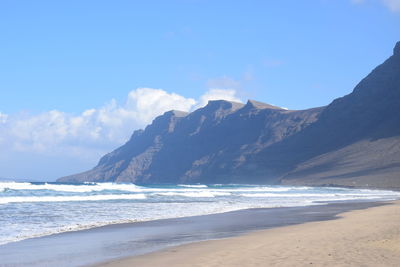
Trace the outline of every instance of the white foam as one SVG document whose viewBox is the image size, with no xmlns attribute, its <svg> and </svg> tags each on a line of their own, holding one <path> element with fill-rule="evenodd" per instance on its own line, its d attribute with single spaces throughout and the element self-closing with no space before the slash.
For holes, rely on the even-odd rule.
<svg viewBox="0 0 400 267">
<path fill-rule="evenodd" d="M 203 185 L 199 184 L 198 185 L 182 184 L 178 184 L 178 186 L 182 187 L 197 188 L 205 188 L 209 187 L 207 185 Z"/>
<path fill-rule="evenodd" d="M 4 197 L 0 198 L 0 204 L 16 203 L 33 202 L 59 202 L 82 201 L 91 201 L 114 200 L 127 200 L 142 199 L 146 199 L 146 196 L 143 194 L 123 194 L 119 195 L 97 195 L 75 196 L 34 196 L 26 197 L 20 196 Z"/>
<path fill-rule="evenodd" d="M 0 244 L 42 235 L 89 228 L 115 223 L 152 220 L 211 214 L 243 209 L 256 208 L 288 207 L 314 205 L 318 205 L 332 201 L 362 200 L 375 199 L 379 201 L 400 198 L 400 192 L 361 189 L 296 187 L 253 185 L 212 185 L 208 186 L 199 184 L 162 187 L 145 187 L 132 184 L 100 183 L 87 183 L 79 185 L 63 184 L 46 184 L 7 182 L 0 182 L 0 203 L 9 205 L 0 205 L 0 213 L 8 215 L 2 217 L 3 221 L 0 227 Z M 28 202 L 29 211 L 39 215 L 31 217 L 21 208 L 27 208 L 19 203 Z M 107 202 L 107 200 L 131 200 L 137 201 L 121 201 Z M 34 202 L 48 202 L 36 204 Z M 147 198 L 151 200 L 140 201 Z"/>
<path fill-rule="evenodd" d="M 226 192 L 206 191 L 199 191 L 197 192 L 193 191 L 191 192 L 167 192 L 161 193 L 163 192 L 157 193 L 155 193 L 155 195 L 164 196 L 179 196 L 184 197 L 201 198 L 205 198 L 203 197 L 209 198 L 213 198 L 219 196 L 227 196 L 231 195 L 230 193 Z"/>
<path fill-rule="evenodd" d="M 0 182 L 0 191 L 5 191 L 6 189 L 19 190 L 48 190 L 66 192 L 75 192 L 79 193 L 90 192 L 95 192 L 107 190 L 114 190 L 132 192 L 139 192 L 141 191 L 140 187 L 134 184 L 128 184 L 106 183 L 100 183 L 90 184 L 86 183 L 81 185 L 59 184 L 51 184 L 47 183 L 41 184 L 35 184 L 24 182 Z"/>
<path fill-rule="evenodd" d="M 244 187 L 242 188 L 231 188 L 225 189 L 213 188 L 213 190 L 217 190 L 223 192 L 285 192 L 290 191 L 295 189 L 291 187 Z"/>
<path fill-rule="evenodd" d="M 15 190 L 47 190 L 63 192 L 73 192 L 78 193 L 97 192 L 109 190 L 110 191 L 139 192 L 168 192 L 173 191 L 184 192 L 191 191 L 194 189 L 200 189 L 217 191 L 222 192 L 285 192 L 293 190 L 305 190 L 310 189 L 307 187 L 279 187 L 263 186 L 253 187 L 231 188 L 210 188 L 206 185 L 197 184 L 193 185 L 187 184 L 181 184 L 177 186 L 184 188 L 160 188 L 144 187 L 133 184 L 105 183 L 87 183 L 75 185 L 71 184 L 51 184 L 53 183 L 36 184 L 25 182 L 0 182 L 0 192 L 4 192 L 8 189 Z"/>
<path fill-rule="evenodd" d="M 383 194 L 350 193 L 346 194 L 347 193 L 297 193 L 287 194 L 265 193 L 250 193 L 240 194 L 240 196 L 252 198 L 252 197 L 257 198 L 325 198 L 329 197 L 331 201 L 332 200 L 343 200 L 344 198 L 349 199 L 361 199 L 359 198 L 367 199 L 371 199 L 380 198 L 383 196 L 395 196 L 400 197 L 400 193 L 392 192 L 392 194 L 387 193 Z"/>
</svg>

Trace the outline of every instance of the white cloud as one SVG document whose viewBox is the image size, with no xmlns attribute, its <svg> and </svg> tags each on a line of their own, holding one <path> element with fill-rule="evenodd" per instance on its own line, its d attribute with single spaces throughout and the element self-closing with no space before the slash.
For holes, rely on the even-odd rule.
<svg viewBox="0 0 400 267">
<path fill-rule="evenodd" d="M 400 10 L 400 0 L 382 0 L 385 6 L 386 6 L 393 12 L 399 12 Z"/>
<path fill-rule="evenodd" d="M 125 142 L 135 129 L 143 128 L 152 121 L 155 117 L 173 109 L 185 111 L 191 111 L 207 104 L 208 100 L 224 99 L 235 101 L 241 101 L 236 96 L 236 90 L 211 89 L 196 100 L 173 93 L 169 93 L 161 89 L 139 88 L 129 93 L 124 104 L 118 104 L 114 99 L 102 107 L 88 109 L 79 114 L 71 114 L 56 110 L 53 110 L 39 114 L 20 113 L 7 115 L 0 112 L 0 148 L 2 152 L 0 157 L 4 161 L 12 161 L 12 157 L 19 159 L 23 153 L 25 158 L 34 157 L 54 157 L 67 160 L 72 158 L 92 164 L 98 160 L 100 156 L 114 149 Z M 35 158 L 36 163 L 39 158 Z"/>
<path fill-rule="evenodd" d="M 188 98 L 172 93 L 171 94 L 159 89 L 140 88 L 129 93 L 125 104 L 119 105 L 115 100 L 111 100 L 108 104 L 96 109 L 88 109 L 77 115 L 69 114 L 58 110 L 54 110 L 34 115 L 23 113 L 8 115 L 0 113 L 0 135 L 3 145 L 11 146 L 14 150 L 27 151 L 27 150 L 46 153 L 58 153 L 60 149 L 68 153 L 76 151 L 80 153 L 82 149 L 86 148 L 93 149 L 108 147 L 124 142 L 129 136 L 134 129 L 140 128 L 151 122 L 154 117 L 160 115 L 166 111 L 173 109 L 177 109 L 188 111 L 197 103 L 194 99 Z"/>
<path fill-rule="evenodd" d="M 130 92 L 128 96 L 127 106 L 126 108 L 131 111 L 133 116 L 137 119 L 144 124 L 149 124 L 154 117 L 163 113 L 166 111 L 173 109 L 185 111 L 189 111 L 196 103 L 195 99 L 190 98 L 186 98 L 177 94 L 173 93 L 168 93 L 165 91 L 159 89 L 141 88 Z"/>
<path fill-rule="evenodd" d="M 0 123 L 5 123 L 7 121 L 8 115 L 4 114 L 0 112 Z"/>
<path fill-rule="evenodd" d="M 232 89 L 210 89 L 209 91 L 204 94 L 200 97 L 199 102 L 196 108 L 199 108 L 206 105 L 210 100 L 222 100 L 220 99 L 237 102 L 242 102 L 236 95 L 236 91 Z"/>
</svg>

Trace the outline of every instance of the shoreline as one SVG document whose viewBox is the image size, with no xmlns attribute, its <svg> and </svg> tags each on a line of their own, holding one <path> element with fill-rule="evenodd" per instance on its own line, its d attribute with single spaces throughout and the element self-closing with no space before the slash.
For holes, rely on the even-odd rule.
<svg viewBox="0 0 400 267">
<path fill-rule="evenodd" d="M 196 242 L 165 249 L 160 251 L 111 261 L 93 265 L 95 267 L 162 266 L 303 266 L 307 265 L 326 266 L 397 266 L 400 261 L 400 200 L 395 200 L 382 205 L 374 206 L 364 209 L 356 209 L 337 214 L 334 219 L 316 221 L 255 231 L 241 235 L 222 239 Z"/>
<path fill-rule="evenodd" d="M 337 214 L 352 210 L 366 209 L 370 207 L 387 205 L 387 202 L 375 201 L 352 202 L 332 203 L 324 205 L 284 208 L 249 209 L 216 214 L 132 223 L 109 225 L 80 231 L 68 232 L 42 237 L 29 239 L 0 246 L 0 257 L 4 266 L 92 266 L 96 264 L 107 262 L 132 256 L 142 255 L 185 244 L 208 240 L 230 238 L 261 230 L 316 221 L 323 221 L 335 219 Z"/>
<path fill-rule="evenodd" d="M 97 221 L 91 220 L 87 221 L 83 218 L 71 222 L 71 224 L 62 224 L 58 227 L 48 228 L 35 228 L 30 231 L 23 231 L 24 229 L 20 232 L 14 231 L 7 240 L 8 235 L 0 241 L 0 246 L 15 242 L 19 242 L 28 239 L 44 237 L 52 235 L 62 234 L 66 232 L 73 232 L 87 230 L 112 225 L 118 225 L 127 224 L 150 221 L 155 220 L 160 220 L 170 218 L 180 218 L 192 216 L 212 215 L 213 214 L 222 213 L 247 209 L 260 208 L 270 208 L 281 207 L 278 205 L 261 205 L 257 207 L 258 205 L 253 203 L 253 205 L 248 205 L 248 207 L 238 207 L 227 205 L 227 207 L 219 207 L 219 210 L 213 209 L 200 212 L 190 212 L 187 214 L 183 213 L 179 214 L 170 214 L 166 216 L 158 216 L 150 213 L 150 217 L 148 216 L 144 216 L 142 220 L 139 215 L 138 220 L 130 219 L 124 219 L 118 216 L 118 214 L 112 214 L 116 216 L 108 216 L 107 219 L 109 220 L 101 220 Z M 297 207 L 313 205 L 317 204 L 325 204 L 339 202 L 364 202 L 389 201 L 396 198 L 389 198 L 384 199 L 379 197 L 374 197 L 363 199 L 357 199 L 357 197 L 343 198 L 343 200 L 337 199 L 339 200 L 329 199 L 332 193 L 328 192 L 328 199 L 319 201 L 316 199 L 310 201 L 306 201 L 302 203 L 297 203 L 297 201 L 293 201 L 290 203 L 283 204 L 283 207 Z M 319 188 L 318 187 L 314 188 L 311 186 L 283 186 L 284 190 L 283 191 L 290 191 L 293 189 L 306 190 L 311 189 L 315 190 L 327 188 L 327 189 L 340 190 L 340 188 L 348 189 L 350 190 L 354 189 L 362 191 L 363 190 L 367 190 L 364 192 L 355 192 L 355 196 L 361 193 L 361 195 L 368 194 L 369 190 L 379 192 L 377 191 L 381 191 L 381 193 L 376 193 L 377 195 L 386 193 L 390 195 L 391 194 L 397 194 L 396 197 L 400 199 L 398 192 L 389 190 L 390 191 L 376 189 L 372 189 L 357 187 L 345 186 L 331 187 L 335 185 L 328 185 L 326 184 Z M 215 189 L 218 190 L 220 185 L 179 185 L 165 184 L 163 185 L 174 186 L 174 189 L 181 190 L 196 190 L 198 186 L 204 187 L 204 190 L 211 190 Z M 269 192 L 265 195 L 275 194 L 274 185 L 263 185 L 247 184 L 244 186 L 257 187 L 261 187 L 266 186 L 267 188 L 271 186 L 272 193 Z M 45 184 L 44 189 L 46 189 L 47 183 L 42 181 L 40 182 L 29 182 L 33 184 L 32 186 L 42 186 L 41 190 Z M 49 203 L 45 200 L 35 199 L 33 200 L 28 200 L 25 202 L 33 202 L 37 205 L 41 205 L 40 202 Z M 132 184 L 110 184 L 114 186 L 116 185 L 123 186 L 150 186 L 143 184 L 138 185 Z M 8 204 L 12 205 L 14 204 L 13 200 L 4 200 L 7 201 L 0 204 Z M 77 185 L 88 186 L 85 184 L 65 184 L 67 187 Z M 146 189 L 149 190 L 153 187 L 157 188 L 157 185 L 151 185 L 153 186 Z M 98 214 L 108 214 L 107 210 L 102 212 Z M 54 186 L 60 184 L 54 182 L 50 186 Z M 150 198 L 158 194 L 152 193 L 154 194 L 149 194 Z M 16 203 L 20 202 L 23 203 L 26 201 L 17 199 L 19 200 Z M 315 196 L 320 192 L 310 193 Z M 212 198 L 220 196 L 218 195 L 211 195 Z M 230 186 L 235 186 L 241 184 L 231 184 Z M 74 191 L 68 191 L 72 189 L 68 188 L 67 192 L 76 192 Z M 42 197 L 41 195 L 39 196 L 34 196 L 34 198 L 38 198 Z M 146 200 L 149 196 L 145 195 L 147 196 L 142 198 Z M 59 218 L 65 214 L 58 214 Z M 57 204 L 60 200 L 54 199 Z M 257 194 L 258 192 L 254 195 L 264 195 L 262 194 Z M 52 213 L 47 216 L 52 217 Z M 55 192 L 59 189 L 54 188 Z M 340 191 L 338 196 L 342 195 Z M 187 197 L 196 197 L 191 195 Z M 81 210 L 80 209 L 70 209 L 73 210 Z M 86 192 L 84 191 L 75 191 L 78 192 Z M 76 204 L 75 201 L 70 203 Z M 36 190 L 39 188 L 31 188 Z M 227 195 L 231 194 L 235 193 L 227 193 Z M 279 197 L 278 193 L 275 197 Z M 63 196 L 57 196 L 55 197 L 65 197 Z M 64 186 L 64 183 L 59 185 Z M 242 194 L 247 197 L 247 194 Z M 212 186 L 218 186 L 215 188 Z M 253 195 L 249 195 L 250 198 Z M 15 196 L 11 196 L 12 199 Z M 82 201 L 86 201 L 83 198 Z M 53 202 L 50 199 L 49 202 Z M 64 201 L 70 201 L 69 199 Z M 165 201 L 169 203 L 169 200 Z M 206 201 L 200 201 L 203 202 L 208 202 Z M 227 189 L 221 191 L 226 191 Z M 276 191 L 280 191 L 282 190 L 276 190 Z M 180 193 L 175 193 L 178 195 Z M 115 220 L 112 218 L 117 218 Z M 186 187 L 191 188 L 187 189 Z M 277 188 L 279 189 L 279 185 Z M 82 197 L 86 197 L 85 195 Z M 22 198 L 25 196 L 21 196 Z M 143 214 L 143 212 L 139 214 Z M 151 218 L 152 214 L 153 218 Z"/>
</svg>

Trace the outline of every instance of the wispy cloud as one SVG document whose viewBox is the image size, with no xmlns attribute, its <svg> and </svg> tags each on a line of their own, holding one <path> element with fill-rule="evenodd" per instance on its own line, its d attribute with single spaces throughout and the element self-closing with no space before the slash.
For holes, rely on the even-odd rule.
<svg viewBox="0 0 400 267">
<path fill-rule="evenodd" d="M 5 123 L 7 121 L 8 115 L 4 114 L 0 112 L 0 123 Z"/>
<path fill-rule="evenodd" d="M 391 11 L 394 12 L 400 12 L 400 0 L 376 0 L 380 2 L 387 8 Z M 373 0 L 352 0 L 350 1 L 354 4 L 364 4 Z"/>
<path fill-rule="evenodd" d="M 232 101 L 240 102 L 239 100 L 242 98 L 251 98 L 252 96 L 251 90 L 257 82 L 257 78 L 256 73 L 250 64 L 239 76 L 235 77 L 224 75 L 216 77 L 206 80 L 206 86 L 211 89 L 204 96 L 199 98 L 199 103 L 205 103 L 200 99 L 205 99 L 205 96 L 211 94 L 212 91 L 214 96 L 215 94 L 214 100 L 220 98 Z M 220 93 L 222 89 L 223 91 L 225 93 Z"/>
<path fill-rule="evenodd" d="M 226 75 L 222 75 L 224 76 L 214 78 L 207 81 L 207 87 L 214 89 L 214 88 L 227 89 L 232 90 L 232 89 L 236 90 L 240 88 L 241 87 L 241 83 L 240 81 L 230 77 Z"/>
<path fill-rule="evenodd" d="M 382 0 L 382 1 L 386 7 L 387 6 L 392 12 L 400 12 L 400 0 Z"/>
<path fill-rule="evenodd" d="M 352 3 L 357 4 L 361 4 L 365 2 L 367 0 L 351 0 Z"/>
<path fill-rule="evenodd" d="M 284 61 L 276 59 L 268 59 L 263 61 L 263 65 L 266 67 L 278 67 L 283 65 L 284 63 Z"/>
</svg>

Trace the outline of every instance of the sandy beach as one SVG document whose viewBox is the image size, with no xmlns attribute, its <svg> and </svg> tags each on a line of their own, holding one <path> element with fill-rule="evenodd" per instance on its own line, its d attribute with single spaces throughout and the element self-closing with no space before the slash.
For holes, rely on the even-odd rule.
<svg viewBox="0 0 400 267">
<path fill-rule="evenodd" d="M 217 240 L 199 242 L 166 249 L 162 251 L 134 257 L 122 259 L 98 265 L 97 267 L 156 266 L 303 266 L 399 266 L 400 260 L 400 201 L 395 201 L 388 205 L 347 212 L 340 214 L 337 219 L 333 220 L 313 222 L 258 231 L 240 236 Z"/>
</svg>

